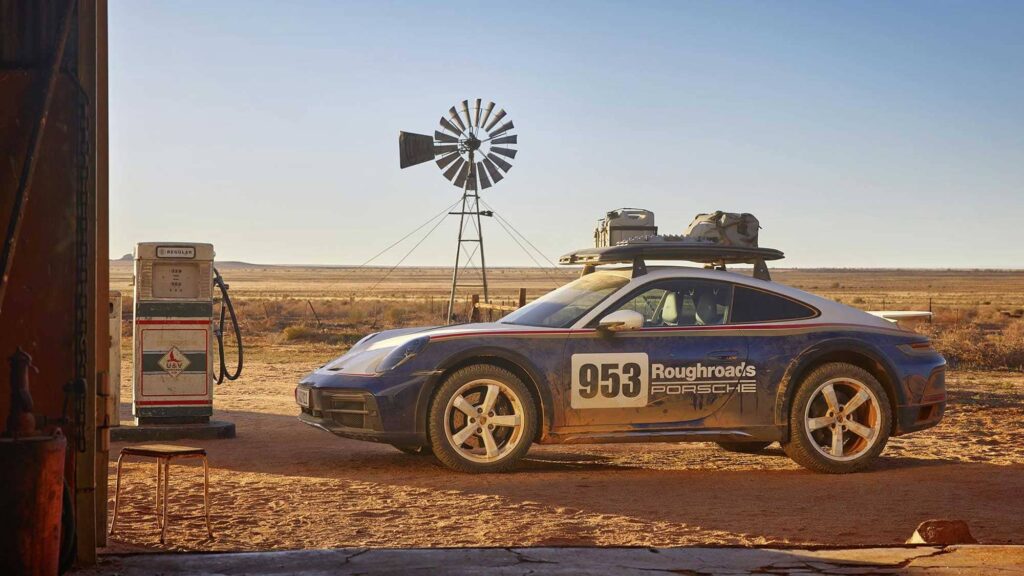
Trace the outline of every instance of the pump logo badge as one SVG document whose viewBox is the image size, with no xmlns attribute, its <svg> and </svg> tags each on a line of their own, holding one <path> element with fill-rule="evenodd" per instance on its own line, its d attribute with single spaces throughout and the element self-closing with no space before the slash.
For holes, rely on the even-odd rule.
<svg viewBox="0 0 1024 576">
<path fill-rule="evenodd" d="M 186 370 L 190 363 L 185 354 L 181 352 L 178 348 L 172 346 L 170 350 L 159 359 L 158 365 L 172 377 L 176 377 L 181 373 Z"/>
</svg>

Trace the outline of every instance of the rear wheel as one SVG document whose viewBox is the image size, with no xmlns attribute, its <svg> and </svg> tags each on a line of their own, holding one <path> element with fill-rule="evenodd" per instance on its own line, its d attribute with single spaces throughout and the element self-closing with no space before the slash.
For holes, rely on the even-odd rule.
<svg viewBox="0 0 1024 576">
<path fill-rule="evenodd" d="M 717 442 L 716 444 L 724 450 L 735 453 L 754 454 L 762 453 L 772 442 Z"/>
<path fill-rule="evenodd" d="M 790 411 L 789 440 L 782 445 L 787 455 L 799 464 L 814 471 L 828 473 L 848 473 L 863 469 L 883 450 L 890 434 L 892 415 L 888 397 L 880 383 L 864 369 L 846 363 L 830 363 L 816 369 L 804 378 L 796 392 Z"/>
<path fill-rule="evenodd" d="M 538 422 L 537 411 L 532 396 L 524 383 L 510 371 L 491 365 L 474 365 L 459 370 L 447 378 L 436 393 L 431 405 L 428 430 L 434 455 L 445 465 L 454 470 L 472 473 L 505 471 L 511 468 L 528 450 L 536 433 Z"/>
</svg>

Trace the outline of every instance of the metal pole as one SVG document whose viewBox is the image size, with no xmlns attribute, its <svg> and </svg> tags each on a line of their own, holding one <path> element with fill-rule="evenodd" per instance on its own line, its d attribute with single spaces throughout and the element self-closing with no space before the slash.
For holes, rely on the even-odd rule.
<svg viewBox="0 0 1024 576">
<path fill-rule="evenodd" d="M 484 249 L 481 217 L 479 205 L 479 190 L 474 190 L 474 201 L 477 224 L 477 229 L 481 262 L 481 269 L 483 290 L 484 302 L 489 304 L 488 285 L 486 271 L 485 253 Z M 471 165 L 471 170 L 475 170 L 475 165 Z"/>
<path fill-rule="evenodd" d="M 464 182 L 462 201 L 461 205 L 459 229 L 456 253 L 455 264 L 453 271 L 450 296 L 446 323 L 451 325 L 453 318 L 454 308 L 459 265 L 461 257 L 461 246 L 463 242 L 463 233 L 467 199 L 469 178 L 467 177 L 465 184 Z M 473 156 L 473 152 L 471 149 L 469 153 L 470 166 L 472 166 Z"/>
</svg>

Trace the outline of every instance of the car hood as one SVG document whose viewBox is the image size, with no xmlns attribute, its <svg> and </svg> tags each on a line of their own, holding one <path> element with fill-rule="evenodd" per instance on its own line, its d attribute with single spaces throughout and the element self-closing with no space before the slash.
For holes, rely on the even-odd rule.
<svg viewBox="0 0 1024 576">
<path fill-rule="evenodd" d="M 364 338 L 343 355 L 332 360 L 317 370 L 317 373 L 352 374 L 367 375 L 375 373 L 377 367 L 386 355 L 396 348 L 412 340 L 422 337 L 439 337 L 461 335 L 484 334 L 498 332 L 506 333 L 513 332 L 533 332 L 547 330 L 555 330 L 529 326 L 492 322 L 429 327 L 409 328 L 382 331 Z"/>
<path fill-rule="evenodd" d="M 461 324 L 423 328 L 415 328 L 384 331 L 377 334 L 371 339 L 365 342 L 368 349 L 388 348 L 398 346 L 412 339 L 423 336 L 435 337 L 459 335 L 471 335 L 475 333 L 489 333 L 500 332 L 504 333 L 515 332 L 534 332 L 548 330 L 559 330 L 531 326 L 494 322 L 484 323 Z"/>
</svg>

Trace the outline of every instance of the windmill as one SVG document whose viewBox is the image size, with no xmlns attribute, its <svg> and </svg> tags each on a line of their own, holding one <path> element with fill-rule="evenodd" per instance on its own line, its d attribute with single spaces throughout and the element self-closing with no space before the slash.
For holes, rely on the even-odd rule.
<svg viewBox="0 0 1024 576">
<path fill-rule="evenodd" d="M 464 269 L 470 265 L 474 254 L 479 251 L 481 276 L 484 301 L 489 301 L 481 222 L 481 216 L 492 216 L 492 212 L 480 210 L 479 190 L 489 188 L 503 179 L 512 167 L 510 163 L 516 156 L 517 135 L 511 133 L 515 126 L 502 108 L 494 112 L 495 104 L 491 101 L 484 107 L 479 97 L 471 107 L 469 100 L 463 100 L 459 108 L 451 107 L 447 115 L 440 118 L 440 130 L 435 130 L 433 136 L 404 132 L 399 135 L 400 165 L 402 169 L 434 160 L 446 179 L 463 191 L 460 211 L 448 213 L 460 216 L 455 265 L 453 273 L 447 317 L 448 323 L 452 321 L 456 293 L 459 283 L 460 266 Z M 465 267 L 461 265 L 465 244 L 477 245 L 469 254 Z M 467 224 L 472 224 L 472 230 L 467 230 Z"/>
</svg>

